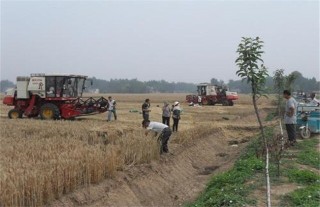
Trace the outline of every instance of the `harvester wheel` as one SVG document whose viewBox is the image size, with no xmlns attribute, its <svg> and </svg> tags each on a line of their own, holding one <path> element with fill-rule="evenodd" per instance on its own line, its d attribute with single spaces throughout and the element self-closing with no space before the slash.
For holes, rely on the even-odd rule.
<svg viewBox="0 0 320 207">
<path fill-rule="evenodd" d="M 229 106 L 233 106 L 234 104 L 235 103 L 231 100 L 228 100 L 228 104 Z"/>
<path fill-rule="evenodd" d="M 49 103 L 45 103 L 47 104 L 42 105 L 40 111 L 40 115 L 41 119 L 52 120 L 58 119 L 60 115 L 59 109 L 55 104 Z"/>
<path fill-rule="evenodd" d="M 229 101 L 228 100 L 224 100 L 222 103 L 223 106 L 229 106 Z"/>
<path fill-rule="evenodd" d="M 8 117 L 11 119 L 15 119 L 22 118 L 22 112 L 20 110 L 16 109 L 11 109 L 8 113 Z"/>
</svg>

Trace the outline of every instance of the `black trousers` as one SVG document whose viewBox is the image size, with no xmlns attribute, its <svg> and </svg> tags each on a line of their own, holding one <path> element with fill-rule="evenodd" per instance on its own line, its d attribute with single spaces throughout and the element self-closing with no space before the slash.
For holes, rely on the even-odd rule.
<svg viewBox="0 0 320 207">
<path fill-rule="evenodd" d="M 177 118 L 173 118 L 173 125 L 172 129 L 173 133 L 174 131 L 178 131 L 178 129 L 179 119 Z"/>
<path fill-rule="evenodd" d="M 295 141 L 296 139 L 296 129 L 295 131 L 296 125 L 294 124 L 285 124 L 288 136 L 289 141 Z"/>
<path fill-rule="evenodd" d="M 166 126 L 170 126 L 170 117 L 166 117 L 162 116 L 162 123 L 168 125 Z"/>
<path fill-rule="evenodd" d="M 143 120 L 149 120 L 149 114 L 143 114 Z"/>
<path fill-rule="evenodd" d="M 164 128 L 159 138 L 161 142 L 160 154 L 161 153 L 167 153 L 169 152 L 168 147 L 168 141 L 172 133 L 171 129 L 169 128 L 171 127 L 168 127 Z"/>
</svg>

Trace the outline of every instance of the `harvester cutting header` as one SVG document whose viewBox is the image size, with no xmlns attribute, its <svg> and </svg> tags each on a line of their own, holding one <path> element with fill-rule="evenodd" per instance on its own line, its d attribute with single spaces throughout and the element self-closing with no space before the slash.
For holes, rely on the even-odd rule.
<svg viewBox="0 0 320 207">
<path fill-rule="evenodd" d="M 39 116 L 43 119 L 70 119 L 79 116 L 97 113 L 101 113 L 107 111 L 107 101 L 103 96 L 97 100 L 91 97 L 84 100 L 82 98 L 83 91 L 85 88 L 85 83 L 89 77 L 81 75 L 58 75 L 36 74 L 31 74 L 31 77 L 17 77 L 17 81 L 16 88 L 9 90 L 3 100 L 3 103 L 10 106 L 14 106 L 14 108 L 9 111 L 8 116 L 10 118 L 20 118 L 24 115 L 28 117 L 35 117 Z"/>
</svg>

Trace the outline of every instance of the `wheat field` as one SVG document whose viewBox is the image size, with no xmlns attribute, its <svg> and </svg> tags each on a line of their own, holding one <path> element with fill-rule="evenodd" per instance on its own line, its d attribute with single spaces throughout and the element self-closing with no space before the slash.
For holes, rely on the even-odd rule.
<svg viewBox="0 0 320 207">
<path fill-rule="evenodd" d="M 257 127 L 255 117 L 251 116 L 254 112 L 249 95 L 240 95 L 240 100 L 236 101 L 235 106 L 231 107 L 219 106 L 189 107 L 184 101 L 186 94 L 100 94 L 106 96 L 111 95 L 117 102 L 118 121 L 106 122 L 106 113 L 90 116 L 80 117 L 73 121 L 58 120 L 54 121 L 46 121 L 38 119 L 24 119 L 12 120 L 8 119 L 6 114 L 10 108 L 1 104 L 0 147 L 0 206 L 38 206 L 47 204 L 51 201 L 79 188 L 98 183 L 107 178 L 112 178 L 117 172 L 127 167 L 149 162 L 159 159 L 159 146 L 152 133 L 146 136 L 141 126 L 142 116 L 139 112 L 144 99 L 149 98 L 151 102 L 151 110 L 150 117 L 151 121 L 161 121 L 161 107 L 164 101 L 171 103 L 175 101 L 180 101 L 183 109 L 178 133 L 174 133 L 170 140 L 169 145 L 181 146 L 185 143 L 211 134 L 219 131 L 219 138 L 249 136 L 255 132 L 251 130 L 246 130 L 248 126 Z M 270 100 L 262 99 L 258 106 L 264 110 L 270 109 Z"/>
</svg>

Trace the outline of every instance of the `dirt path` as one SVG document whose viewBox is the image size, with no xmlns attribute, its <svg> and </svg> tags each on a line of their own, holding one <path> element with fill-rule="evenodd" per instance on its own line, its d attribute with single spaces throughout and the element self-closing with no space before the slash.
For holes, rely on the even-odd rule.
<svg viewBox="0 0 320 207">
<path fill-rule="evenodd" d="M 198 140 L 188 146 L 181 146 L 177 147 L 172 144 L 170 146 L 174 154 L 163 155 L 159 161 L 148 164 L 132 167 L 119 173 L 114 180 L 109 179 L 97 185 L 79 190 L 52 203 L 52 206 L 179 206 L 196 198 L 203 189 L 212 175 L 230 168 L 245 144 L 234 146 L 229 145 L 227 139 L 219 137 L 218 133 Z"/>
</svg>

